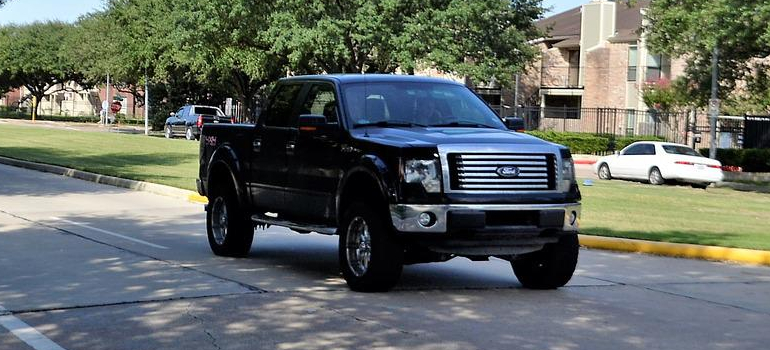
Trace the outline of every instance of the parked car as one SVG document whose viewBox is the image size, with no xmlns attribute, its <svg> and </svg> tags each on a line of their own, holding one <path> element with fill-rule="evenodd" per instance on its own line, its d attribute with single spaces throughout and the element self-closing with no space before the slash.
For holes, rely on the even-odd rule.
<svg viewBox="0 0 770 350">
<path fill-rule="evenodd" d="M 216 123 L 234 123 L 234 118 L 225 115 L 218 107 L 196 105 L 186 105 L 168 118 L 165 123 L 164 133 L 166 138 L 170 138 L 183 134 L 186 139 L 191 140 L 199 139 L 201 130 L 205 124 Z"/>
<path fill-rule="evenodd" d="M 645 180 L 654 185 L 662 185 L 667 181 L 688 183 L 697 188 L 706 188 L 712 183 L 722 181 L 723 175 L 719 161 L 704 157 L 693 149 L 685 145 L 661 142 L 635 142 L 614 155 L 601 158 L 594 164 L 594 172 L 602 179 L 609 180 L 613 178 L 636 180 Z"/>
<path fill-rule="evenodd" d="M 462 256 L 478 262 L 495 256 L 509 261 L 523 287 L 547 290 L 564 286 L 571 278 L 578 260 L 578 226 L 581 204 L 570 149 L 507 129 L 500 117 L 466 86 L 448 80 L 402 75 L 321 75 L 280 79 L 256 125 L 207 125 L 203 130 L 197 191 L 210 199 L 205 211 L 208 241 L 214 255 L 245 256 L 250 252 L 255 226 L 283 226 L 300 233 L 338 234 L 340 270 L 351 289 L 359 291 L 384 291 L 397 283 L 404 264 L 439 262 Z"/>
</svg>

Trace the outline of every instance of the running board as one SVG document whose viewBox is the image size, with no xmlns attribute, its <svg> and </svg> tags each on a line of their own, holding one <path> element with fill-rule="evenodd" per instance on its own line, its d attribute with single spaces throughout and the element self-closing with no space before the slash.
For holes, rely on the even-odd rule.
<svg viewBox="0 0 770 350">
<path fill-rule="evenodd" d="M 308 232 L 316 232 L 320 234 L 331 235 L 336 234 L 337 229 L 336 227 L 317 225 L 295 222 L 283 220 L 262 214 L 256 214 L 251 217 L 251 220 L 258 223 L 290 228 L 291 229 L 299 232 L 303 231 Z"/>
</svg>

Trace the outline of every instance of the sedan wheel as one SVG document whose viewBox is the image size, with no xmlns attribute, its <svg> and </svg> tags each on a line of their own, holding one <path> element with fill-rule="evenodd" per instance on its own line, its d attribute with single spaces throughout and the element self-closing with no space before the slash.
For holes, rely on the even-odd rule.
<svg viewBox="0 0 770 350">
<path fill-rule="evenodd" d="M 610 170 L 607 164 L 606 163 L 601 165 L 598 174 L 599 178 L 603 180 L 611 180 L 611 175 Z"/>
<path fill-rule="evenodd" d="M 660 172 L 660 171 L 657 167 L 653 167 L 655 168 L 652 168 L 649 174 L 649 183 L 653 185 L 661 185 L 665 183 L 665 181 Z"/>
</svg>

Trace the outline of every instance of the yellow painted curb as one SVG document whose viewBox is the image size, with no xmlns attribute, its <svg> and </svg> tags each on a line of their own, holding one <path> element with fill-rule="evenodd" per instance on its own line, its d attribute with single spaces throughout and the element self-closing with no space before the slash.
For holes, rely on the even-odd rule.
<svg viewBox="0 0 770 350">
<path fill-rule="evenodd" d="M 619 251 L 648 253 L 667 256 L 702 259 L 708 260 L 729 261 L 754 264 L 766 265 L 770 266 L 770 251 L 766 251 L 746 249 L 675 243 L 647 241 L 642 240 L 584 235 L 579 235 L 580 244 L 587 247 L 592 248 Z"/>
<path fill-rule="evenodd" d="M 208 203 L 208 201 L 207 197 L 202 196 L 196 193 L 190 193 L 192 194 L 188 195 L 188 201 L 195 203 L 206 204 Z"/>
</svg>

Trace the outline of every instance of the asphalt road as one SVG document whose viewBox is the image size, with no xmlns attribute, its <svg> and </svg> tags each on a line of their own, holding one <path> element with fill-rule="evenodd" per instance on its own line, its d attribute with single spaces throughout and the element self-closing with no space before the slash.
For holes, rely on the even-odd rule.
<svg viewBox="0 0 770 350">
<path fill-rule="evenodd" d="M 336 237 L 294 234 L 280 228 L 257 232 L 250 257 L 240 260 L 212 256 L 206 243 L 203 206 L 155 195 L 115 188 L 0 165 L 0 349 L 239 349 L 608 349 L 766 349 L 770 339 L 770 268 L 587 250 L 582 250 L 577 273 L 568 286 L 555 291 L 534 291 L 522 289 L 505 261 L 473 262 L 460 258 L 444 263 L 408 266 L 395 291 L 381 294 L 350 293 L 337 271 Z"/>
</svg>

